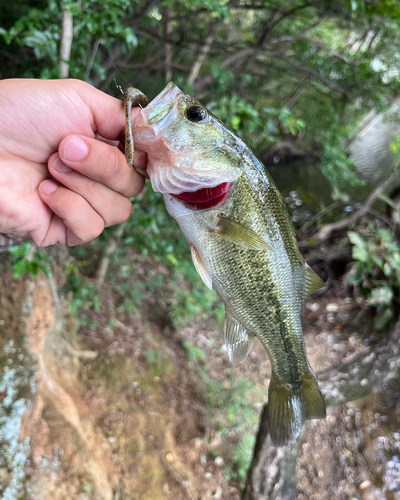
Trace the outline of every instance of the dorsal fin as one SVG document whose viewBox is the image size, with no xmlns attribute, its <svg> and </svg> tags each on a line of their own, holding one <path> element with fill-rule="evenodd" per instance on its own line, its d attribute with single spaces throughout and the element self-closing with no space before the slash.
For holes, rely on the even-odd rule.
<svg viewBox="0 0 400 500">
<path fill-rule="evenodd" d="M 309 265 L 305 263 L 304 277 L 305 279 L 305 296 L 307 297 L 321 288 L 325 286 L 325 284 L 321 278 L 313 271 Z"/>
<path fill-rule="evenodd" d="M 229 359 L 233 364 L 237 364 L 246 358 L 252 347 L 254 340 L 254 336 L 248 333 L 244 326 L 239 322 L 226 310 L 224 329 L 224 336 L 227 352 Z"/>
<path fill-rule="evenodd" d="M 210 274 L 206 268 L 202 259 L 194 245 L 190 244 L 191 253 L 193 262 L 196 269 L 196 270 L 202 279 L 205 285 L 211 290 L 212 290 L 213 286 L 212 282 L 212 278 Z"/>
</svg>

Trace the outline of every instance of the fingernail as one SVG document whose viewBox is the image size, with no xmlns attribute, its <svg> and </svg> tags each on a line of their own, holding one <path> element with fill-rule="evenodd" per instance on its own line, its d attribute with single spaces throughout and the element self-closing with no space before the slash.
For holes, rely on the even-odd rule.
<svg viewBox="0 0 400 500">
<path fill-rule="evenodd" d="M 50 180 L 45 180 L 39 185 L 39 189 L 43 194 L 48 195 L 53 193 L 58 187 L 58 185 L 52 181 Z"/>
<path fill-rule="evenodd" d="M 59 172 L 64 173 L 70 172 L 72 169 L 62 162 L 62 160 L 58 157 L 55 161 L 53 165 L 53 168 Z"/>
<path fill-rule="evenodd" d="M 64 147 L 64 156 L 66 160 L 73 161 L 79 161 L 83 159 L 89 153 L 89 149 L 86 143 L 81 139 L 77 137 L 73 137 L 67 141 Z"/>
</svg>

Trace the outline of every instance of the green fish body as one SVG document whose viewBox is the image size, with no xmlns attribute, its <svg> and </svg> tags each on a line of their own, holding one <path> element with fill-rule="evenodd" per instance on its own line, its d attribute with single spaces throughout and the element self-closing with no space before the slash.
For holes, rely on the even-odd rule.
<svg viewBox="0 0 400 500">
<path fill-rule="evenodd" d="M 300 315 L 306 297 L 324 285 L 319 277 L 308 267 L 300 253 L 286 207 L 268 172 L 243 142 L 194 99 L 184 94 L 172 83 L 144 109 L 134 123 L 133 132 L 135 147 L 147 151 L 149 158 L 148 174 L 154 189 L 163 193 L 167 209 L 176 220 L 189 243 L 195 267 L 207 286 L 216 290 L 226 306 L 224 333 L 229 359 L 236 364 L 247 357 L 256 335 L 268 353 L 271 362 L 272 372 L 268 395 L 268 414 L 270 435 L 274 444 L 283 445 L 298 435 L 304 422 L 311 418 L 325 418 L 325 405 L 314 374 L 307 360 Z"/>
</svg>

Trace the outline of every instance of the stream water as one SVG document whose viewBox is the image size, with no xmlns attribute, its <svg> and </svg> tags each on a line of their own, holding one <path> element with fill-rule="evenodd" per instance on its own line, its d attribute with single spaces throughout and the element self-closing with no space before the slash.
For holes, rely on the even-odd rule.
<svg viewBox="0 0 400 500">
<path fill-rule="evenodd" d="M 347 193 L 349 200 L 348 202 L 342 202 L 334 200 L 332 196 L 332 187 L 330 183 L 324 176 L 316 165 L 312 163 L 296 162 L 287 164 L 279 163 L 275 165 L 268 165 L 267 168 L 274 180 L 286 203 L 292 219 L 293 224 L 296 229 L 300 228 L 323 210 L 330 206 L 333 206 L 332 210 L 325 212 L 320 220 L 324 223 L 336 220 L 350 214 L 360 206 L 361 202 L 365 199 L 371 189 L 367 186 L 359 188 L 349 188 Z"/>
<path fill-rule="evenodd" d="M 357 452 L 360 456 L 360 466 L 353 469 L 355 477 L 349 479 L 358 482 L 359 496 L 353 497 L 363 500 L 400 500 L 400 380 L 394 379 L 385 393 L 374 394 L 350 404 L 349 412 L 353 421 L 351 429 L 351 437 L 356 443 Z M 267 168 L 272 176 L 286 203 L 295 228 L 300 228 L 327 207 L 336 205 L 334 209 L 323 216 L 324 223 L 349 215 L 358 208 L 370 191 L 369 186 L 350 190 L 350 203 L 335 204 L 331 194 L 332 189 L 330 184 L 314 164 L 297 163 L 272 165 Z"/>
</svg>

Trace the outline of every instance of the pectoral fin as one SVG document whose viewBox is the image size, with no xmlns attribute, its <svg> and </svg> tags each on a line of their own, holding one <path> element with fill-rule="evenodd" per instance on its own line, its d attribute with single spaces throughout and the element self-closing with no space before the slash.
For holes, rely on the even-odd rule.
<svg viewBox="0 0 400 500">
<path fill-rule="evenodd" d="M 220 236 L 230 241 L 235 244 L 254 250 L 261 251 L 267 251 L 272 250 L 271 246 L 259 235 L 251 229 L 248 228 L 240 223 L 225 217 L 221 217 L 218 228 L 214 232 Z"/>
<path fill-rule="evenodd" d="M 325 284 L 321 278 L 314 272 L 308 264 L 305 264 L 305 270 L 304 274 L 305 280 L 305 296 L 307 297 L 321 288 L 325 286 Z"/>
<path fill-rule="evenodd" d="M 205 285 L 211 290 L 212 290 L 213 286 L 212 282 L 212 278 L 210 274 L 206 268 L 202 259 L 194 245 L 190 245 L 191 253 L 193 262 L 196 269 L 196 270 L 202 279 Z"/>
<path fill-rule="evenodd" d="M 254 336 L 248 333 L 244 326 L 231 316 L 231 314 L 226 310 L 224 329 L 224 337 L 229 360 L 234 364 L 237 364 L 246 358 L 252 348 L 254 340 Z"/>
</svg>

